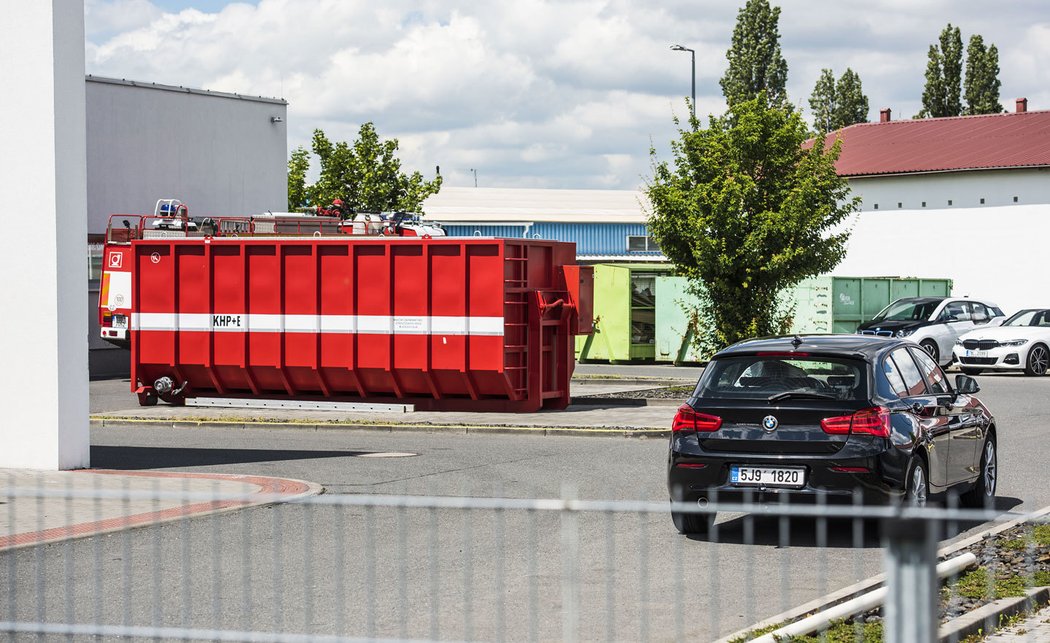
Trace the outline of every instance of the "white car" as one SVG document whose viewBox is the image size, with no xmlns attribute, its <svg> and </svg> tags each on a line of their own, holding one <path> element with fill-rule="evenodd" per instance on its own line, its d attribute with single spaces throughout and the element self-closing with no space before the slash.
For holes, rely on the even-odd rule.
<svg viewBox="0 0 1050 643">
<path fill-rule="evenodd" d="M 965 334 L 955 343 L 954 354 L 965 374 L 976 375 L 985 370 L 1008 371 L 1021 371 L 1030 376 L 1043 376 L 1050 365 L 1050 309 L 1024 309 L 1007 319 L 1000 327 L 982 328 Z"/>
<path fill-rule="evenodd" d="M 954 358 L 953 351 L 957 338 L 977 328 L 998 326 L 1005 318 L 1001 309 L 993 303 L 985 300 L 938 297 L 914 297 L 897 299 L 876 315 L 874 319 L 859 326 L 858 333 L 911 339 L 922 346 L 942 367 L 951 364 Z"/>
</svg>

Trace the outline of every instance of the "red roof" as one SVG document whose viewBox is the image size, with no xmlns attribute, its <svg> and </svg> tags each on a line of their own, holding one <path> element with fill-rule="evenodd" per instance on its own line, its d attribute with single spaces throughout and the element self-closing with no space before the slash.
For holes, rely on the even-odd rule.
<svg viewBox="0 0 1050 643">
<path fill-rule="evenodd" d="M 1032 111 L 1019 113 L 907 120 L 856 124 L 828 135 L 824 142 L 829 147 L 838 136 L 843 139 L 842 153 L 836 165 L 839 175 L 849 177 L 890 174 L 1050 166 L 1050 111 Z"/>
</svg>

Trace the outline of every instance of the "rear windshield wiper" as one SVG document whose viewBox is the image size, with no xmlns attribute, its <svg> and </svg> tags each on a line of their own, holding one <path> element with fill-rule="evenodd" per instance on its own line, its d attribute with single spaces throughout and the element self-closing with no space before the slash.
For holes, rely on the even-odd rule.
<svg viewBox="0 0 1050 643">
<path fill-rule="evenodd" d="M 836 400 L 839 398 L 834 395 L 803 390 L 797 390 L 793 391 L 787 391 L 774 394 L 768 397 L 767 400 L 770 404 L 776 402 L 791 398 L 810 399 L 821 399 Z"/>
</svg>

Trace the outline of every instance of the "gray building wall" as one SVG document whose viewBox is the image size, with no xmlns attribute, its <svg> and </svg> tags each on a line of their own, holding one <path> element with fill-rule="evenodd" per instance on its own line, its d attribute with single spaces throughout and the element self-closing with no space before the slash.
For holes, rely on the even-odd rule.
<svg viewBox="0 0 1050 643">
<path fill-rule="evenodd" d="M 177 198 L 187 204 L 191 216 L 237 216 L 273 210 L 287 210 L 287 105 L 286 101 L 88 76 L 86 85 L 88 234 L 104 233 L 110 213 L 152 213 L 157 198 Z"/>
</svg>

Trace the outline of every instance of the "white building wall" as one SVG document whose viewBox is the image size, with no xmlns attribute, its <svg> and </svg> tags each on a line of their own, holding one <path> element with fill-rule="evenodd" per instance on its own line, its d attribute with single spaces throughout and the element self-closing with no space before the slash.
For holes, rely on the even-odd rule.
<svg viewBox="0 0 1050 643">
<path fill-rule="evenodd" d="M 1050 204 L 1050 168 L 1013 169 L 981 170 L 853 178 L 849 182 L 853 195 L 861 197 L 863 211 L 954 209 L 1013 205 Z"/>
<path fill-rule="evenodd" d="M 0 370 L 0 466 L 52 470 L 89 466 L 87 327 L 85 318 L 87 269 L 85 200 L 86 188 L 85 152 L 84 11 L 83 0 L 0 0 L 0 83 L 5 88 L 0 107 L 0 211 L 3 215 L 5 244 L 0 256 L 0 272 L 5 278 L 5 294 L 0 309 L 3 325 L 0 342 L 3 366 Z"/>
<path fill-rule="evenodd" d="M 191 216 L 236 216 L 287 208 L 287 104 L 282 100 L 256 98 L 88 76 L 86 85 L 88 186 L 87 195 L 89 233 L 104 233 L 110 213 L 152 213 L 157 198 L 178 198 L 188 205 Z"/>
<path fill-rule="evenodd" d="M 866 211 L 859 214 L 848 245 L 847 255 L 833 274 L 844 276 L 895 276 L 954 279 L 954 295 L 987 299 L 999 304 L 1008 315 L 1026 307 L 1050 307 L 1050 262 L 1045 246 L 1050 236 L 1050 204 L 1037 205 L 919 210 Z"/>
</svg>

